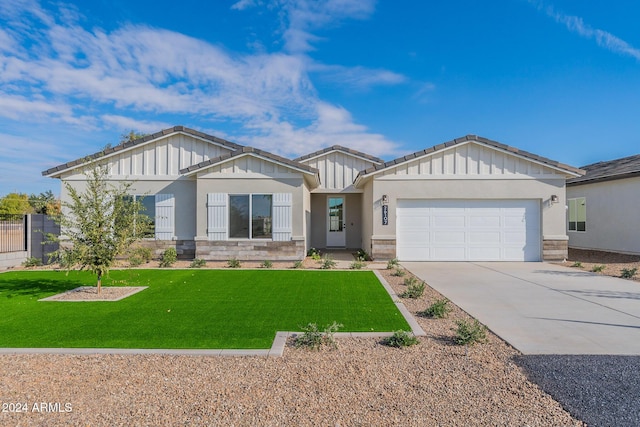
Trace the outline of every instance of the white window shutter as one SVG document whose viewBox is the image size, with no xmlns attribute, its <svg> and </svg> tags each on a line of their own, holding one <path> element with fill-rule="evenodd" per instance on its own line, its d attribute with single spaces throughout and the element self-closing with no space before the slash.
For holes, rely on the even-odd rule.
<svg viewBox="0 0 640 427">
<path fill-rule="evenodd" d="M 228 220 L 227 193 L 207 193 L 207 232 L 208 240 L 214 241 L 227 240 L 228 238 L 228 228 L 227 224 Z"/>
<path fill-rule="evenodd" d="M 155 194 L 155 201 L 156 214 L 155 219 L 155 238 L 158 240 L 173 240 L 175 235 L 175 216 L 174 212 L 175 206 L 175 200 L 173 194 Z"/>
<path fill-rule="evenodd" d="M 272 201 L 273 205 L 273 229 L 273 241 L 290 241 L 292 236 L 292 193 L 274 193 Z"/>
</svg>

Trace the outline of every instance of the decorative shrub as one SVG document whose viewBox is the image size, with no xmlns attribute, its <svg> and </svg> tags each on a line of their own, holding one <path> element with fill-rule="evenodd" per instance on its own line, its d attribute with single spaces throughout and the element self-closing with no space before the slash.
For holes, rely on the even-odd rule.
<svg viewBox="0 0 640 427">
<path fill-rule="evenodd" d="M 334 321 L 332 324 L 325 327 L 324 331 L 320 331 L 316 323 L 309 323 L 305 326 L 301 326 L 302 334 L 296 337 L 294 344 L 297 347 L 306 347 L 310 349 L 316 350 L 325 345 L 329 346 L 333 348 L 337 348 L 337 343 L 335 342 L 334 335 L 343 325 Z"/>
<path fill-rule="evenodd" d="M 323 269 L 331 269 L 336 267 L 336 262 L 328 255 L 321 259 L 321 264 L 320 268 Z"/>
<path fill-rule="evenodd" d="M 241 263 L 240 262 L 237 258 L 233 257 L 227 261 L 227 266 L 230 268 L 239 268 L 241 267 Z"/>
<path fill-rule="evenodd" d="M 366 263 L 361 260 L 355 260 L 357 261 L 353 261 L 350 265 L 350 269 L 361 269 L 366 266 Z"/>
<path fill-rule="evenodd" d="M 391 274 L 392 276 L 401 277 L 405 276 L 406 272 L 399 267 L 396 267 L 394 272 Z"/>
<path fill-rule="evenodd" d="M 419 343 L 419 340 L 410 332 L 402 330 L 399 330 L 394 332 L 392 336 L 386 338 L 381 342 L 385 345 L 398 348 L 411 346 Z"/>
<path fill-rule="evenodd" d="M 152 250 L 150 248 L 142 247 L 137 247 L 130 251 L 130 254 L 128 260 L 130 266 L 135 267 L 140 265 L 151 261 L 153 256 Z"/>
<path fill-rule="evenodd" d="M 307 256 L 311 257 L 314 260 L 320 260 L 321 258 L 321 251 L 315 248 L 310 248 L 307 252 Z"/>
<path fill-rule="evenodd" d="M 582 263 L 578 261 L 574 262 L 571 266 L 572 267 L 580 268 L 582 267 Z"/>
<path fill-rule="evenodd" d="M 399 262 L 397 258 L 393 258 L 387 262 L 387 267 L 385 267 L 389 270 L 395 268 L 396 268 L 399 266 Z"/>
<path fill-rule="evenodd" d="M 399 296 L 405 298 L 409 298 L 416 299 L 422 296 L 424 292 L 425 288 L 425 282 L 420 282 L 418 283 L 416 282 L 406 287 L 408 288 Z"/>
<path fill-rule="evenodd" d="M 638 270 L 638 268 L 634 268 L 628 269 L 624 268 L 626 269 L 622 269 L 621 278 L 629 279 L 633 278 L 636 274 Z"/>
<path fill-rule="evenodd" d="M 300 269 L 304 267 L 303 262 L 304 261 L 299 260 L 294 262 L 293 267 L 295 269 Z"/>
<path fill-rule="evenodd" d="M 198 258 L 195 258 L 190 265 L 190 268 L 200 268 L 205 266 L 206 264 L 206 260 Z"/>
<path fill-rule="evenodd" d="M 273 265 L 272 261 L 268 260 L 266 260 L 262 262 L 261 267 L 264 268 L 272 268 L 273 266 Z"/>
<path fill-rule="evenodd" d="M 404 280 L 404 285 L 406 286 L 410 286 L 414 285 L 418 283 L 418 279 L 416 277 L 412 276 L 408 277 L 407 276 Z"/>
<path fill-rule="evenodd" d="M 356 259 L 359 261 L 371 261 L 372 259 L 370 255 L 363 249 L 358 249 L 355 255 Z"/>
<path fill-rule="evenodd" d="M 442 299 L 438 299 L 433 302 L 428 308 L 419 314 L 426 317 L 437 318 L 446 318 L 452 309 L 449 304 L 450 301 L 446 298 Z"/>
<path fill-rule="evenodd" d="M 455 330 L 456 336 L 454 339 L 457 344 L 462 345 L 473 345 L 476 343 L 486 342 L 486 327 L 477 320 L 475 319 L 471 322 L 464 320 L 456 320 L 457 327 Z"/>
<path fill-rule="evenodd" d="M 42 266 L 42 262 L 41 259 L 34 257 L 28 257 L 22 264 L 22 266 L 27 267 L 31 267 Z"/>
<path fill-rule="evenodd" d="M 171 267 L 177 260 L 177 252 L 175 248 L 167 248 L 162 254 L 159 266 L 163 268 Z"/>
<path fill-rule="evenodd" d="M 593 272 L 602 272 L 605 268 L 607 266 L 603 265 L 594 265 L 591 270 Z"/>
</svg>

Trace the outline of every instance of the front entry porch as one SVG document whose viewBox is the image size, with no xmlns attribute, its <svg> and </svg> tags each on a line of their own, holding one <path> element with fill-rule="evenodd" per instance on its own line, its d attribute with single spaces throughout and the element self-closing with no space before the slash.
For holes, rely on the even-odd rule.
<svg viewBox="0 0 640 427">
<path fill-rule="evenodd" d="M 310 246 L 315 248 L 344 249 L 357 249 L 362 247 L 362 193 L 311 193 Z"/>
</svg>

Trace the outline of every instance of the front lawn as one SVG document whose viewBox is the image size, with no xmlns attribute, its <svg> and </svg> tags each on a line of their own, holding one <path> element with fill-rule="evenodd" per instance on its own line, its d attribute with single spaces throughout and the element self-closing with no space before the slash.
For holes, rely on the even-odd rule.
<svg viewBox="0 0 640 427">
<path fill-rule="evenodd" d="M 115 270 L 103 282 L 103 286 L 149 286 L 146 290 L 117 302 L 45 302 L 37 300 L 78 287 L 95 284 L 95 277 L 85 272 L 33 271 L 9 272 L 0 274 L 0 347 L 95 348 L 220 348 L 251 349 L 270 348 L 276 332 L 296 330 L 310 322 L 323 326 L 335 321 L 345 326 L 339 331 L 391 331 L 410 328 L 373 273 L 364 271 L 188 270 Z"/>
</svg>

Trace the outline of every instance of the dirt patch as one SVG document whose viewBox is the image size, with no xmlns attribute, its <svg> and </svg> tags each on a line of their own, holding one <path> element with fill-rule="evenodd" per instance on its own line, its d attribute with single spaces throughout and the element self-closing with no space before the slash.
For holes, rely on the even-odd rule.
<svg viewBox="0 0 640 427">
<path fill-rule="evenodd" d="M 147 288 L 148 287 L 102 287 L 99 294 L 96 287 L 91 287 L 85 286 L 73 289 L 60 294 L 55 295 L 39 300 L 40 301 L 56 301 L 79 302 L 108 301 L 119 301 L 137 293 Z"/>
<path fill-rule="evenodd" d="M 637 269 L 637 273 L 631 280 L 640 281 L 640 256 L 600 251 L 575 249 L 570 248 L 568 260 L 561 264 L 565 266 L 576 268 L 586 271 L 597 272 L 593 269 L 599 269 L 599 266 L 605 266 L 596 273 L 616 277 L 621 277 L 624 269 L 628 270 Z"/>
</svg>

